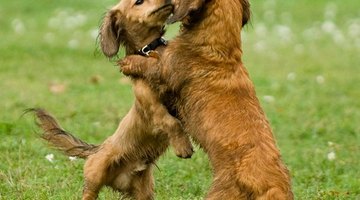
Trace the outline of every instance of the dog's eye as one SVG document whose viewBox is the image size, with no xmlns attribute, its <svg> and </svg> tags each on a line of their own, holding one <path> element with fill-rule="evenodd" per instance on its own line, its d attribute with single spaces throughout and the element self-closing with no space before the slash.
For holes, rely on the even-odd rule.
<svg viewBox="0 0 360 200">
<path fill-rule="evenodd" d="M 143 4 L 144 0 L 136 0 L 135 5 L 139 5 Z"/>
</svg>

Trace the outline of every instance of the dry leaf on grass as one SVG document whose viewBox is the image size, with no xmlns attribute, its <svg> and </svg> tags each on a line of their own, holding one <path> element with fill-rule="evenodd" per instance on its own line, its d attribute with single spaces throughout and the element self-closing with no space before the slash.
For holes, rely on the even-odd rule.
<svg viewBox="0 0 360 200">
<path fill-rule="evenodd" d="M 52 82 L 54 83 L 50 83 L 49 86 L 49 91 L 54 94 L 61 94 L 65 92 L 67 88 L 67 85 L 63 83 L 58 83 Z"/>
<path fill-rule="evenodd" d="M 90 78 L 90 82 L 93 84 L 98 84 L 103 81 L 103 77 L 99 75 L 94 75 Z"/>
</svg>

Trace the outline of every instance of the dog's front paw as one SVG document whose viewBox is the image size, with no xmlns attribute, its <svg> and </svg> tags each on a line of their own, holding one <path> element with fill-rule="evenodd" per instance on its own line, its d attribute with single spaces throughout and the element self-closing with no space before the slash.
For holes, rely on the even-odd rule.
<svg viewBox="0 0 360 200">
<path fill-rule="evenodd" d="M 191 158 L 194 152 L 193 147 L 188 137 L 184 137 L 183 139 L 179 140 L 178 140 L 172 144 L 173 147 L 176 155 L 181 158 L 188 159 L 186 158 Z"/>
<path fill-rule="evenodd" d="M 138 73 L 139 70 L 136 65 L 134 61 L 134 57 L 133 59 L 132 56 L 128 56 L 123 59 L 119 60 L 118 63 L 120 70 L 124 75 L 129 76 L 134 76 L 138 75 L 139 71 Z"/>
</svg>

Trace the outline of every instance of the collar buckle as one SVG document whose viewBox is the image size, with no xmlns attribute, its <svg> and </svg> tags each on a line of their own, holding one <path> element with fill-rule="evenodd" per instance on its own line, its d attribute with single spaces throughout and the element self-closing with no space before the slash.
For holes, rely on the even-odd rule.
<svg viewBox="0 0 360 200">
<path fill-rule="evenodd" d="M 149 56 L 149 53 L 152 51 L 150 47 L 148 46 L 150 45 L 148 45 L 144 46 L 142 49 L 141 47 L 140 53 L 144 55 Z"/>
<path fill-rule="evenodd" d="M 167 45 L 167 41 L 162 37 L 158 38 L 151 42 L 150 44 L 146 45 L 139 50 L 138 51 L 139 54 L 145 56 L 149 56 L 150 52 L 154 50 L 159 46 L 163 45 L 165 46 Z"/>
</svg>

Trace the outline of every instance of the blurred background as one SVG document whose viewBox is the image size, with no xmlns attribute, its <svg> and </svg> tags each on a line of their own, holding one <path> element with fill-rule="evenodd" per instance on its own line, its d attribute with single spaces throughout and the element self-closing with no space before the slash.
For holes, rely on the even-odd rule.
<svg viewBox="0 0 360 200">
<path fill-rule="evenodd" d="M 120 74 L 114 60 L 110 61 L 100 53 L 97 42 L 98 29 L 105 11 L 118 2 L 113 0 L 96 1 L 92 0 L 82 1 L 48 0 L 30 1 L 0 1 L 0 199 L 79 199 L 81 195 L 83 161 L 70 159 L 50 148 L 39 139 L 38 130 L 31 115 L 22 115 L 24 110 L 31 107 L 43 107 L 56 116 L 65 129 L 86 141 L 98 144 L 114 132 L 118 123 L 129 109 L 133 101 L 130 81 Z M 245 64 L 256 87 L 258 96 L 273 128 L 276 139 L 284 160 L 291 172 L 296 199 L 360 199 L 360 175 L 358 171 L 360 164 L 360 89 L 360 0 L 301 0 L 262 0 L 252 2 L 252 21 L 244 29 L 242 35 Z M 211 173 L 206 156 L 199 148 L 191 160 L 177 159 L 172 150 L 161 158 L 155 171 L 156 181 L 156 199 L 202 199 L 210 185 Z M 99 199 L 118 199 L 118 194 L 104 188 Z M 169 26 L 166 37 L 170 39 L 177 33 L 178 25 Z"/>
</svg>

